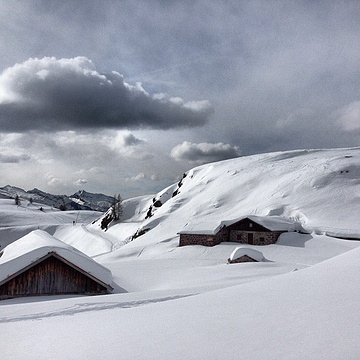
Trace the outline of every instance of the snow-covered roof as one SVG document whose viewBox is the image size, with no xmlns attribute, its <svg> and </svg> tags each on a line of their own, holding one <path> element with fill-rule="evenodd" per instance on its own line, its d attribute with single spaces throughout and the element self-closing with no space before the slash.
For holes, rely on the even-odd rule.
<svg viewBox="0 0 360 360">
<path fill-rule="evenodd" d="M 236 247 L 232 253 L 231 254 L 229 260 L 232 261 L 237 259 L 245 255 L 259 262 L 264 260 L 264 256 L 263 256 L 262 252 L 246 247 Z"/>
<path fill-rule="evenodd" d="M 292 231 L 299 230 L 299 226 L 298 223 L 286 218 L 278 216 L 265 216 L 247 215 L 249 216 L 242 217 L 228 221 L 222 221 L 220 227 L 224 226 L 229 226 L 243 219 L 247 218 L 271 231 Z"/>
<path fill-rule="evenodd" d="M 183 230 L 178 233 L 181 234 L 194 234 L 211 235 L 215 235 L 219 229 L 221 225 L 216 226 L 216 228 L 213 227 L 213 224 L 205 223 L 197 224 L 199 223 L 189 223 L 187 224 L 186 224 Z"/>
<path fill-rule="evenodd" d="M 112 276 L 111 271 L 98 263 L 83 253 L 69 245 L 64 243 L 42 230 L 35 230 L 23 237 L 5 247 L 1 253 L 0 262 L 0 284 L 4 282 L 15 274 L 28 267 L 33 263 L 50 254 L 55 254 L 66 260 L 69 263 L 75 266 L 79 270 L 96 281 L 101 283 L 111 291 Z"/>
<path fill-rule="evenodd" d="M 293 231 L 300 230 L 301 227 L 299 223 L 283 217 L 275 216 L 266 216 L 248 215 L 247 216 L 243 216 L 234 219 L 222 221 L 214 227 L 214 223 L 213 225 L 201 223 L 202 224 L 188 224 L 183 230 L 178 233 L 183 234 L 194 234 L 215 235 L 219 230 L 225 226 L 227 227 L 247 218 L 271 231 Z"/>
</svg>

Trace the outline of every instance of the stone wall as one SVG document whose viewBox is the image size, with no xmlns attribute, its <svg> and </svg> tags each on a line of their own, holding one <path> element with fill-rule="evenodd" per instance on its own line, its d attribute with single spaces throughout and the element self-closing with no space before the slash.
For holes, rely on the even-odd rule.
<svg viewBox="0 0 360 360">
<path fill-rule="evenodd" d="M 213 235 L 193 234 L 180 234 L 180 239 L 179 246 L 195 245 L 212 246 L 219 244 L 221 242 L 217 237 Z"/>
<path fill-rule="evenodd" d="M 215 235 L 193 234 L 180 234 L 179 246 L 196 245 L 209 246 L 213 246 L 221 243 L 227 241 L 240 243 L 249 244 L 248 238 L 248 234 L 253 234 L 253 245 L 267 245 L 276 243 L 278 238 L 282 232 L 281 231 L 273 232 L 270 231 L 266 232 L 246 231 L 242 230 L 230 230 L 229 238 L 226 229 L 222 229 Z"/>
</svg>

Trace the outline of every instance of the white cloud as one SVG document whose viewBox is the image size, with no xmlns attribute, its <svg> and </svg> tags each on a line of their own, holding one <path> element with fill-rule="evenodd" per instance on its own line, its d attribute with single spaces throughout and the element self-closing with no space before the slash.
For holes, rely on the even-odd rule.
<svg viewBox="0 0 360 360">
<path fill-rule="evenodd" d="M 113 141 L 114 146 L 125 147 L 132 146 L 140 144 L 144 142 L 145 141 L 137 138 L 131 133 L 127 131 L 119 131 Z"/>
<path fill-rule="evenodd" d="M 130 158 L 139 160 L 143 160 L 152 158 L 153 156 L 148 149 L 146 141 L 138 138 L 130 132 L 126 131 L 120 131 L 113 137 L 109 137 L 108 143 L 111 150 L 112 150 L 122 157 L 126 158 Z"/>
<path fill-rule="evenodd" d="M 142 172 L 130 178 L 127 178 L 128 181 L 138 181 L 146 179 L 146 175 Z"/>
<path fill-rule="evenodd" d="M 64 184 L 62 180 L 57 177 L 53 176 L 54 175 L 50 175 L 47 177 L 48 181 L 47 183 L 49 186 L 56 187 L 63 186 Z"/>
<path fill-rule="evenodd" d="M 349 131 L 358 130 L 360 129 L 360 101 L 354 101 L 336 112 L 336 115 L 338 119 L 338 123 L 342 126 L 345 131 Z"/>
<path fill-rule="evenodd" d="M 89 183 L 88 182 L 86 179 L 79 179 L 75 181 L 75 184 L 79 186 Z"/>
<path fill-rule="evenodd" d="M 186 160 L 194 164 L 201 164 L 223 160 L 240 156 L 241 152 L 237 146 L 232 146 L 221 142 L 217 143 L 200 143 L 198 144 L 185 141 L 183 143 L 176 146 L 171 150 L 171 156 L 176 160 Z"/>
</svg>

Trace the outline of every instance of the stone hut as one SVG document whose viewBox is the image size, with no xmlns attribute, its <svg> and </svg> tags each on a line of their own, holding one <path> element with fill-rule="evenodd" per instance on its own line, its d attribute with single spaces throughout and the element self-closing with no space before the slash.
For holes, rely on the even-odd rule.
<svg viewBox="0 0 360 360">
<path fill-rule="evenodd" d="M 235 242 L 253 245 L 265 245 L 274 244 L 282 233 L 292 231 L 298 231 L 300 226 L 295 222 L 288 219 L 276 216 L 260 216 L 251 215 L 237 219 L 228 221 L 223 221 L 216 227 L 212 229 L 200 230 L 196 228 L 185 229 L 179 233 L 180 237 L 179 246 L 194 245 L 213 246 L 223 242 Z"/>
</svg>

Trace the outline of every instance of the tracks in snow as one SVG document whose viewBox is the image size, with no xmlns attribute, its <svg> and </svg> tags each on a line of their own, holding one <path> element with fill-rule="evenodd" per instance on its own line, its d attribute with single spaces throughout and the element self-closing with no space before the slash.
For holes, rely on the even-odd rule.
<svg viewBox="0 0 360 360">
<path fill-rule="evenodd" d="M 69 307 L 61 309 L 36 313 L 20 315 L 21 316 L 14 316 L 0 317 L 0 323 L 4 323 L 24 321 L 35 320 L 41 320 L 47 318 L 65 316 L 71 316 L 83 313 L 98 311 L 118 309 L 125 309 L 148 305 L 151 304 L 159 303 L 178 299 L 192 296 L 197 294 L 187 294 L 183 295 L 180 295 L 163 297 L 159 298 L 139 300 L 120 302 L 105 302 L 83 303 L 75 304 Z"/>
</svg>

